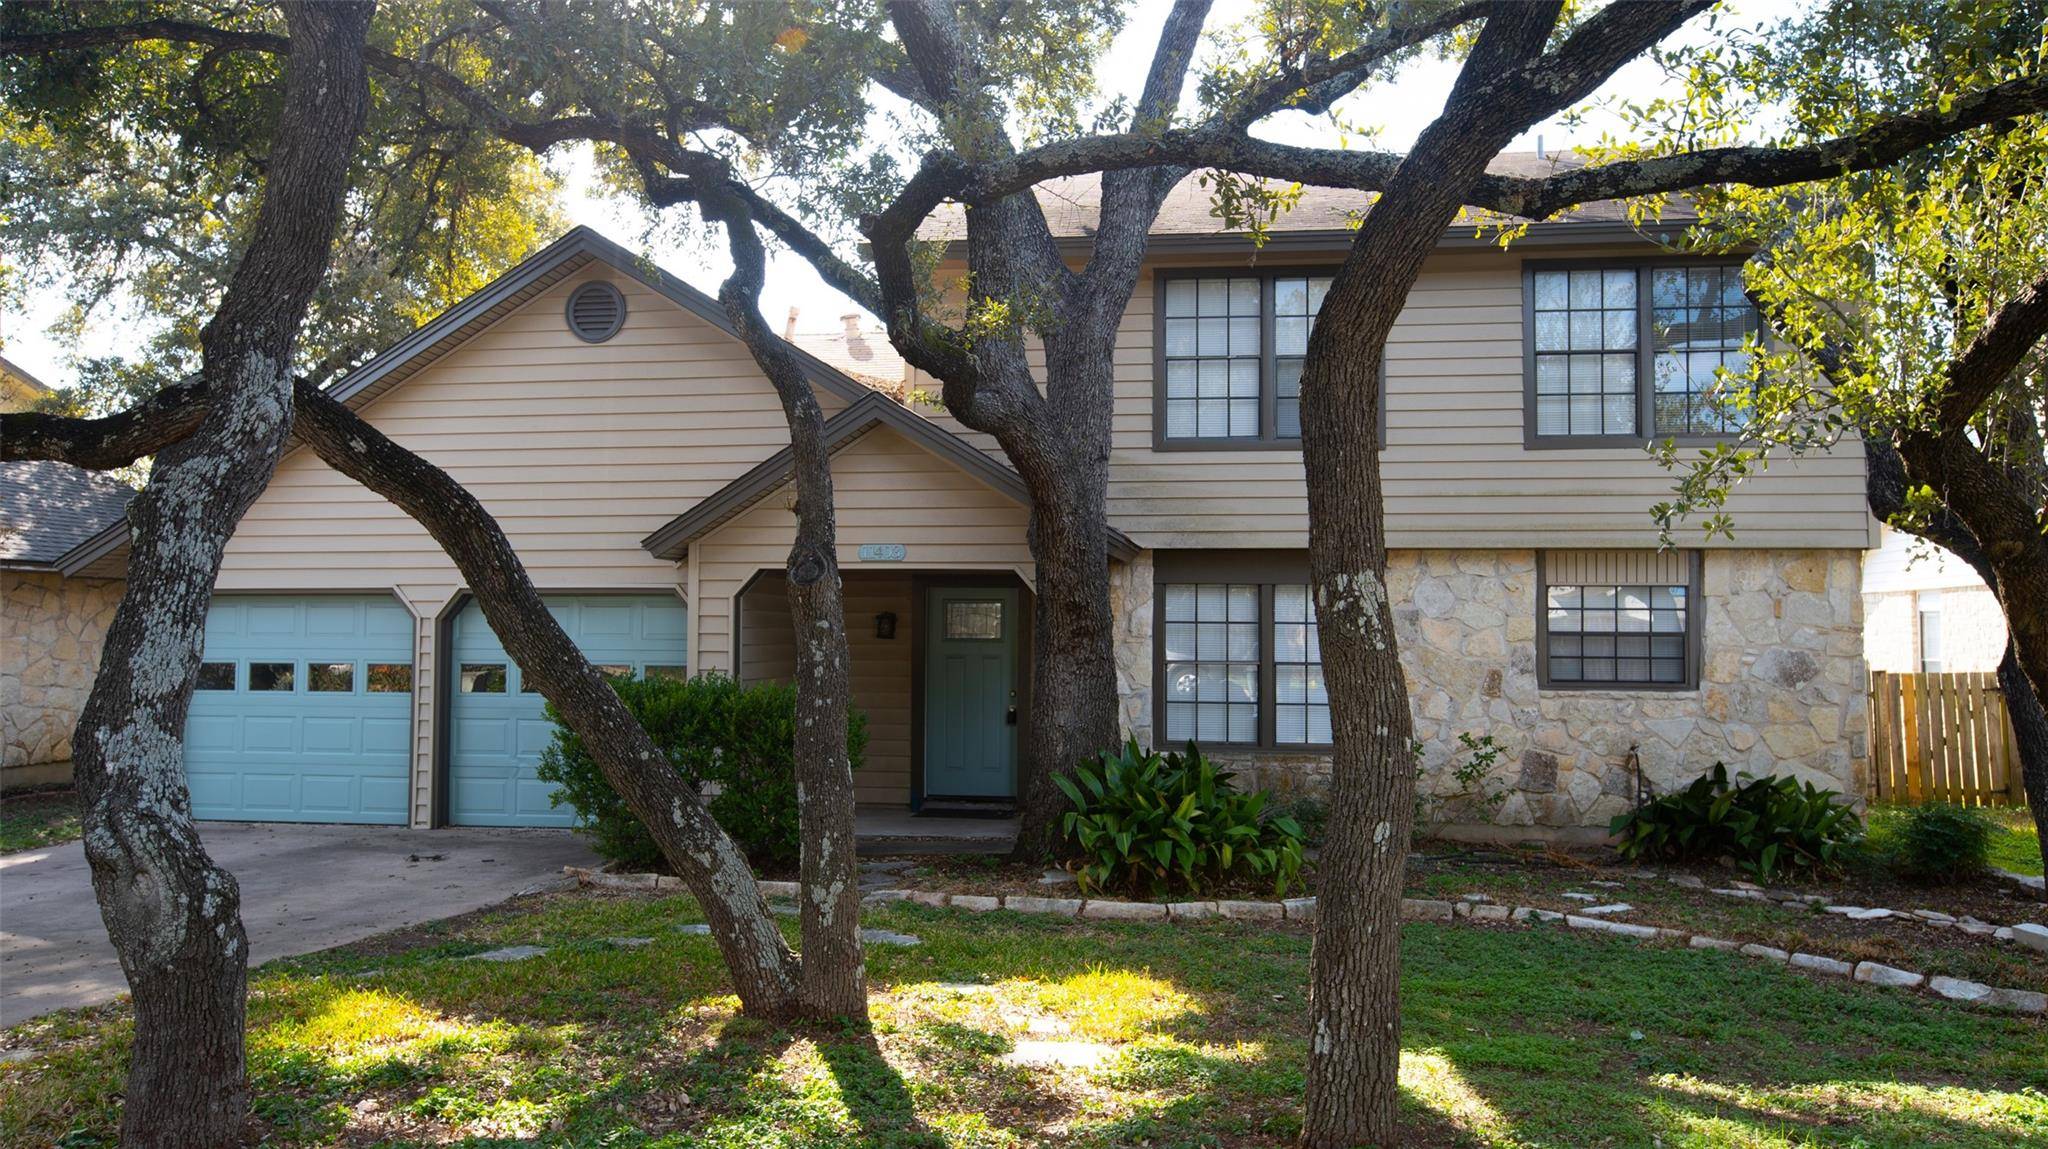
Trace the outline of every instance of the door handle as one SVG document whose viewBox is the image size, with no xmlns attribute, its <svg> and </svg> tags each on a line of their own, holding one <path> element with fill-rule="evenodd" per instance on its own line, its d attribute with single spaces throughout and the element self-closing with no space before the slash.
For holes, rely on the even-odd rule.
<svg viewBox="0 0 2048 1149">
<path fill-rule="evenodd" d="M 1017 726 L 1019 721 L 1018 711 L 1015 706 L 1009 706 L 1006 712 L 1006 724 L 1010 726 Z"/>
</svg>

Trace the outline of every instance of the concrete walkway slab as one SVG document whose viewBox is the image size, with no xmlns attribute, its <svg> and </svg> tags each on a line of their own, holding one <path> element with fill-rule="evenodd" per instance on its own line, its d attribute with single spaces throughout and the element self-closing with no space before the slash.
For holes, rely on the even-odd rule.
<svg viewBox="0 0 2048 1149">
<path fill-rule="evenodd" d="M 563 865 L 592 866 L 597 860 L 580 838 L 565 830 L 445 829 L 217 822 L 200 824 L 207 850 L 239 881 L 253 963 L 321 950 L 394 929 L 450 917 L 505 900 L 529 885 L 560 876 Z M 126 992 L 126 984 L 100 917 L 80 842 L 0 856 L 0 1026 L 10 1026 L 46 1011 L 106 1002 Z"/>
</svg>

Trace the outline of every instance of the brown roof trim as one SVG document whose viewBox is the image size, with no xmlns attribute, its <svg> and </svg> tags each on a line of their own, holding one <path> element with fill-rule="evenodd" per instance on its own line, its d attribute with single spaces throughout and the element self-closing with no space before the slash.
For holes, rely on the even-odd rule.
<svg viewBox="0 0 2048 1149">
<path fill-rule="evenodd" d="M 885 426 L 1021 505 L 1031 505 L 1029 489 L 1017 473 L 938 425 L 915 414 L 882 393 L 870 391 L 824 424 L 825 447 L 834 452 L 876 427 Z M 787 446 L 644 538 L 641 546 L 656 557 L 680 562 L 691 544 L 751 507 L 791 479 L 793 450 Z M 1128 562 L 1140 549 L 1119 530 L 1109 528 L 1109 550 L 1114 558 Z"/>
<path fill-rule="evenodd" d="M 632 277 L 735 339 L 740 338 L 719 302 L 586 226 L 579 225 L 333 384 L 328 390 L 338 399 L 358 407 L 415 373 L 472 335 L 594 260 Z M 799 348 L 790 346 L 806 376 L 816 385 L 851 402 L 872 390 Z"/>
<path fill-rule="evenodd" d="M 95 535 L 81 542 L 53 562 L 52 568 L 65 577 L 75 577 L 100 560 L 127 545 L 130 539 L 130 526 L 125 514 L 121 519 L 111 524 Z M 121 564 L 125 576 L 125 556 Z"/>
</svg>

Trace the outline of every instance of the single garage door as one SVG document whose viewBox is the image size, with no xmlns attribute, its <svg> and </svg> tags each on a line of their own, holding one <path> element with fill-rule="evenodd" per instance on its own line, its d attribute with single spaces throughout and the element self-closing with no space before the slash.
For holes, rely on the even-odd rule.
<svg viewBox="0 0 2048 1149">
<path fill-rule="evenodd" d="M 573 824 L 573 810 L 551 805 L 553 787 L 537 778 L 539 755 L 552 739 L 554 726 L 545 718 L 541 695 L 526 687 L 520 670 L 506 654 L 474 601 L 460 610 L 453 624 L 450 661 L 456 666 L 449 751 L 448 820 L 456 825 L 567 827 Z M 588 659 L 609 673 L 680 676 L 685 673 L 687 615 L 683 603 L 672 594 L 639 596 L 548 596 L 548 607 Z"/>
<path fill-rule="evenodd" d="M 200 677 L 188 715 L 186 764 L 195 817 L 214 820 L 405 824 L 408 819 L 414 629 L 411 614 L 389 595 L 367 596 L 216 596 L 208 616 Z"/>
</svg>

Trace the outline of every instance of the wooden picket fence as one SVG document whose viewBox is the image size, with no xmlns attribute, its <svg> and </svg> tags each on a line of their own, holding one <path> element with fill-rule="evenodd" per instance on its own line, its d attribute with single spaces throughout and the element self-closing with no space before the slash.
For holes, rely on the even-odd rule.
<svg viewBox="0 0 2048 1149">
<path fill-rule="evenodd" d="M 1872 795 L 1876 800 L 1906 804 L 1950 802 L 1966 805 L 2025 805 L 2025 796 L 2009 717 L 1994 673 L 1895 673 L 1879 671 L 1870 675 Z"/>
</svg>

